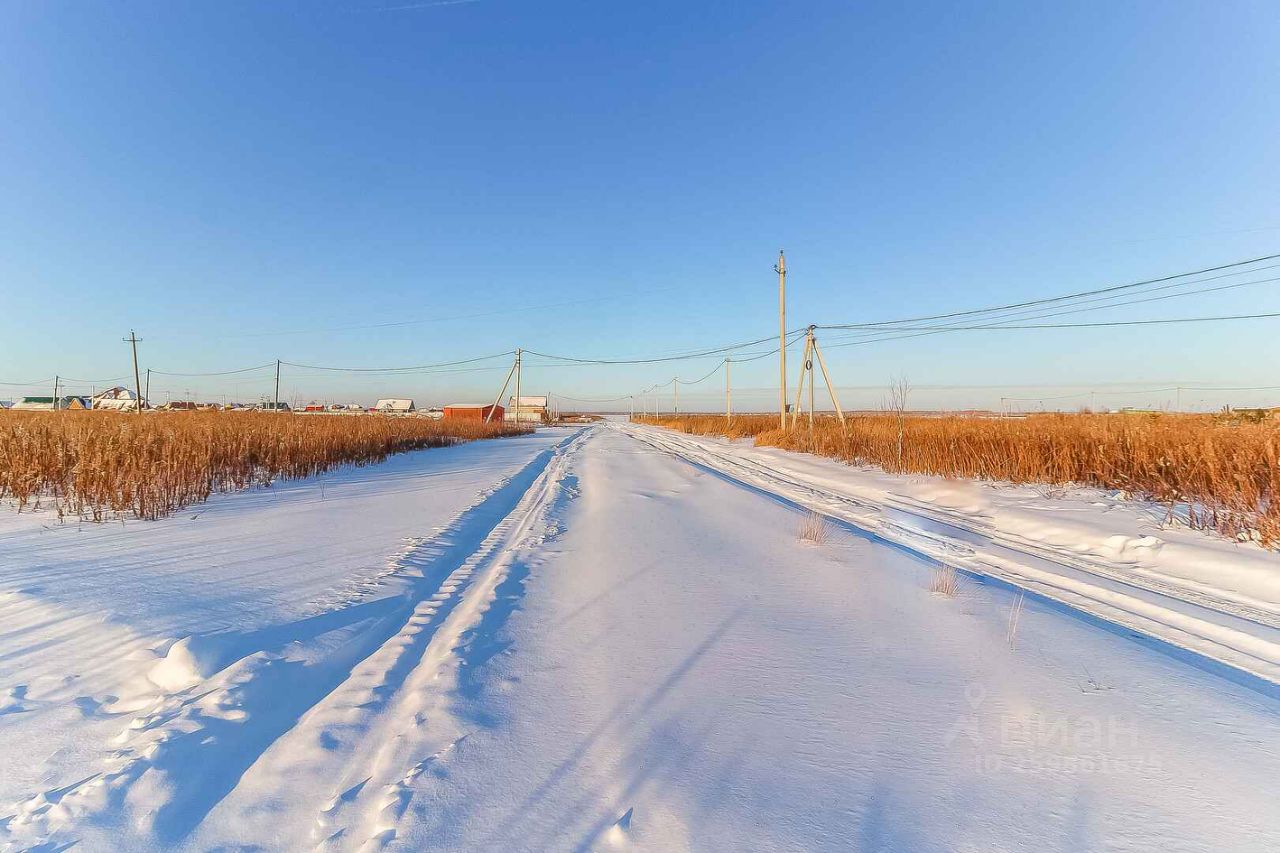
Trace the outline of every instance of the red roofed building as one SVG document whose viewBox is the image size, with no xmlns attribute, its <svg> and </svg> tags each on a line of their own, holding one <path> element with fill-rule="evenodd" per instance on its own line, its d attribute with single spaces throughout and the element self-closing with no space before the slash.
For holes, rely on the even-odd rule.
<svg viewBox="0 0 1280 853">
<path fill-rule="evenodd" d="M 458 403 L 444 406 L 443 417 L 447 420 L 472 420 L 483 421 L 487 418 L 492 422 L 502 422 L 505 411 L 503 406 Z"/>
</svg>

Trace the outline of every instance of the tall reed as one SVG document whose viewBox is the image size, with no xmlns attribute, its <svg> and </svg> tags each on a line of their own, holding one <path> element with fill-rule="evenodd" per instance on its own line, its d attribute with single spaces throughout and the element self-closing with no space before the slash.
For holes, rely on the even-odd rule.
<svg viewBox="0 0 1280 853">
<path fill-rule="evenodd" d="M 1184 518 L 1192 527 L 1214 529 L 1232 538 L 1254 538 L 1275 549 L 1280 540 L 1280 425 L 1267 421 L 1252 423 L 1201 414 L 1092 414 L 1040 414 L 1017 418 L 950 416 L 906 416 L 901 423 L 895 414 L 852 415 L 843 427 L 832 415 L 818 416 L 812 431 L 803 417 L 795 428 L 779 429 L 777 415 L 735 415 L 727 426 L 723 415 L 639 416 L 635 419 L 694 434 L 754 437 L 755 443 L 836 458 L 852 464 L 871 464 L 893 473 L 914 473 L 1026 483 L 1076 484 L 1115 489 L 1165 504 L 1170 517 Z"/>
<path fill-rule="evenodd" d="M 50 504 L 59 512 L 98 521 L 123 514 L 155 520 L 216 493 L 269 484 L 276 479 L 307 477 L 343 464 L 369 465 L 395 453 L 526 432 L 526 428 L 506 424 L 378 416 L 299 416 L 258 413 L 149 413 L 144 415 L 102 412 L 6 412 L 0 413 L 0 498 L 14 502 L 20 510 L 36 504 Z"/>
</svg>

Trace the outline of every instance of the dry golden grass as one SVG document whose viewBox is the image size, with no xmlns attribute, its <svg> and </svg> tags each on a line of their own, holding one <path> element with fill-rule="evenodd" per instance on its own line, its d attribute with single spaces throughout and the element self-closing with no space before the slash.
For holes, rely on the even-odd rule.
<svg viewBox="0 0 1280 853">
<path fill-rule="evenodd" d="M 1254 537 L 1268 547 L 1280 547 L 1280 425 L 1195 415 L 1046 414 L 1014 419 L 951 416 L 935 417 L 905 416 L 901 425 L 904 439 L 899 453 L 899 421 L 895 414 L 851 416 L 844 427 L 832 416 L 819 416 L 812 431 L 803 417 L 795 429 L 779 430 L 777 415 L 735 415 L 727 431 L 723 415 L 639 416 L 635 419 L 695 434 L 754 437 L 757 444 L 833 457 L 850 463 L 878 465 L 888 471 L 1028 483 L 1075 484 L 1114 489 L 1165 504 L 1171 517 L 1181 516 L 1194 528 L 1214 529 L 1232 538 Z"/>
<path fill-rule="evenodd" d="M 380 461 L 395 453 L 526 432 L 527 428 L 504 424 L 374 416 L 310 417 L 256 413 L 215 413 L 135 414 L 100 412 L 0 412 L 0 499 L 12 500 L 20 508 L 50 502 L 59 512 L 98 521 L 121 513 L 154 520 L 217 493 L 271 483 L 274 479 L 307 477 L 346 463 L 361 465 Z"/>
</svg>

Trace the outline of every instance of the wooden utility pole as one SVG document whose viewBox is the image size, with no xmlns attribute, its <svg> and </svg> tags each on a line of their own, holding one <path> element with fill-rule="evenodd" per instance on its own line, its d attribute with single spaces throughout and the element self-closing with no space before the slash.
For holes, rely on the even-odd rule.
<svg viewBox="0 0 1280 853">
<path fill-rule="evenodd" d="M 814 427 L 814 388 L 815 384 L 813 371 L 814 351 L 816 347 L 816 338 L 814 337 L 813 326 L 810 326 L 807 337 L 809 342 L 807 358 L 805 360 L 805 369 L 808 379 L 809 424 L 811 435 Z"/>
<path fill-rule="evenodd" d="M 676 376 L 672 381 L 674 392 L 674 414 L 679 415 L 679 396 L 678 392 L 679 388 L 679 380 Z"/>
<path fill-rule="evenodd" d="M 60 377 L 56 374 L 55 376 L 53 388 L 53 393 L 51 409 L 57 411 L 59 381 Z"/>
<path fill-rule="evenodd" d="M 629 421 L 634 420 L 635 414 L 635 402 L 634 395 L 630 395 L 630 406 Z"/>
<path fill-rule="evenodd" d="M 123 340 L 131 344 L 135 377 L 135 392 L 137 396 L 136 406 L 136 410 L 140 415 L 143 410 L 143 399 L 141 382 L 137 356 L 137 343 L 141 342 L 136 336 L 135 332 L 131 330 L 130 337 Z"/>
<path fill-rule="evenodd" d="M 731 394 L 731 379 L 730 375 L 731 369 L 731 359 L 725 358 L 725 389 L 726 411 L 726 427 L 730 423 L 732 415 Z"/>
<path fill-rule="evenodd" d="M 281 360 L 278 359 L 276 364 L 274 398 L 274 412 L 278 413 L 280 412 L 279 405 L 280 407 L 279 390 L 280 378 Z"/>
<path fill-rule="evenodd" d="M 146 398 L 149 399 L 150 393 L 149 388 L 152 369 L 148 368 L 146 371 L 146 375 L 145 394 Z"/>
<path fill-rule="evenodd" d="M 780 250 L 779 258 L 775 270 L 779 276 L 779 309 L 780 331 L 780 394 L 779 398 L 780 412 L 780 428 L 786 429 L 787 382 L 786 369 L 786 331 L 785 308 L 785 294 L 786 272 L 784 251 Z"/>
<path fill-rule="evenodd" d="M 515 390 L 515 403 L 514 422 L 520 424 L 521 392 L 522 354 L 522 349 L 517 348 L 515 366 L 516 372 L 515 377 L 516 381 Z"/>
<path fill-rule="evenodd" d="M 488 423 L 506 391 L 514 374 L 516 374 L 519 364 L 519 352 L 517 350 L 516 359 L 513 363 L 495 400 L 489 411 L 484 418 L 484 422 Z"/>
<path fill-rule="evenodd" d="M 797 424 L 800 411 L 805 380 L 807 373 L 806 366 L 809 362 L 810 354 L 810 350 L 812 343 L 811 339 L 806 335 L 801 367 L 798 378 L 798 383 L 796 389 L 791 421 L 791 426 L 794 428 Z"/>
</svg>

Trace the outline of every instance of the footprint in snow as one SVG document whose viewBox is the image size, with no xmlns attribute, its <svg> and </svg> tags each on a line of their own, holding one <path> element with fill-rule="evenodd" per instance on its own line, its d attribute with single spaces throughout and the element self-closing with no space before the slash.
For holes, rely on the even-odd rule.
<svg viewBox="0 0 1280 853">
<path fill-rule="evenodd" d="M 614 847 L 622 847 L 628 843 L 631 831 L 634 807 L 627 810 L 606 832 L 604 836 L 604 841 Z"/>
<path fill-rule="evenodd" d="M 28 690 L 27 685 L 16 685 L 5 692 L 4 698 L 0 698 L 0 715 L 5 714 L 19 713 L 28 710 L 24 700 L 26 699 Z"/>
</svg>

